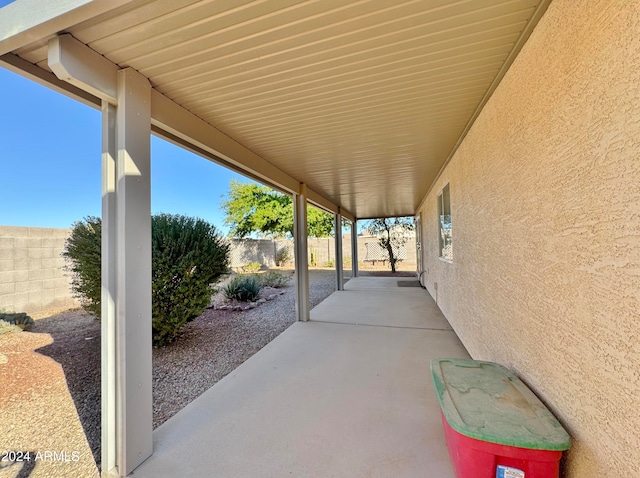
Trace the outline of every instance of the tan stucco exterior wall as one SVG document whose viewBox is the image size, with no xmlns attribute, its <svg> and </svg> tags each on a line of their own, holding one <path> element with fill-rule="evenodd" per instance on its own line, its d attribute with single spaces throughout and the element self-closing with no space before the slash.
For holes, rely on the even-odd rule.
<svg viewBox="0 0 640 478">
<path fill-rule="evenodd" d="M 425 283 L 473 357 L 500 362 L 514 369 L 553 410 L 573 436 L 574 443 L 563 467 L 568 478 L 640 477 L 640 2 L 624 0 L 555 0 L 421 207 Z M 453 264 L 438 260 L 436 196 L 445 184 L 450 183 L 453 233 Z"/>
</svg>

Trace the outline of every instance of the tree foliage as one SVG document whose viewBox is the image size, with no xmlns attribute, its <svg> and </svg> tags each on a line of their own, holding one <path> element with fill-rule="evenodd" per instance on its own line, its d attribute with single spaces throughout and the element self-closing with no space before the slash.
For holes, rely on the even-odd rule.
<svg viewBox="0 0 640 478">
<path fill-rule="evenodd" d="M 214 226 L 203 220 L 179 215 L 158 214 L 152 217 L 152 316 L 153 342 L 155 346 L 168 344 L 176 338 L 180 328 L 187 322 L 199 316 L 209 303 L 212 292 L 210 284 L 215 283 L 221 275 L 227 271 L 229 263 L 229 245 L 223 240 Z M 101 219 L 94 217 L 87 217 L 73 224 L 71 233 L 65 244 L 63 255 L 68 261 L 68 267 L 72 274 L 72 290 L 85 309 L 99 318 L 101 313 Z"/>
<path fill-rule="evenodd" d="M 392 272 L 396 272 L 396 264 L 402 260 L 397 255 L 399 250 L 408 240 L 407 233 L 414 230 L 414 226 L 413 219 L 408 217 L 398 217 L 396 218 L 382 218 L 371 220 L 365 226 L 370 234 L 379 236 L 378 243 L 383 249 L 387 251 Z"/>
<path fill-rule="evenodd" d="M 243 238 L 253 233 L 268 237 L 274 237 L 293 236 L 293 202 L 291 197 L 264 186 L 253 183 L 246 183 L 232 180 L 230 183 L 227 198 L 222 204 L 222 208 L 225 213 L 225 224 L 230 225 L 230 236 Z M 309 204 L 308 211 L 308 232 L 311 237 L 323 237 L 332 236 L 334 223 L 332 215 Z"/>
</svg>

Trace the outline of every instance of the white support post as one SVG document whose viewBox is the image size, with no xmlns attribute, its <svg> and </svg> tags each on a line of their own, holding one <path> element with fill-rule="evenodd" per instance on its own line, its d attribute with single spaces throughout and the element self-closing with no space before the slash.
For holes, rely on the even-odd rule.
<svg viewBox="0 0 640 478">
<path fill-rule="evenodd" d="M 102 108 L 102 229 L 101 249 L 102 277 L 101 300 L 101 398 L 101 466 L 104 476 L 117 476 L 116 447 L 116 290 L 116 161 L 117 154 L 116 141 L 116 107 L 103 101 Z"/>
<path fill-rule="evenodd" d="M 116 375 L 116 458 L 118 472 L 124 477 L 152 454 L 152 377 L 151 308 L 151 227 L 150 192 L 150 96 L 151 88 L 147 79 L 131 68 L 118 71 L 117 84 L 118 101 L 116 125 L 117 154 L 116 167 L 116 232 L 111 237 L 116 239 Z"/>
<path fill-rule="evenodd" d="M 336 270 L 337 290 L 340 291 L 344 290 L 343 259 L 342 236 L 342 223 L 340 214 L 334 214 L 335 245 L 335 264 Z"/>
<path fill-rule="evenodd" d="M 351 223 L 351 237 L 352 259 L 352 278 L 358 277 L 358 247 L 357 224 L 357 219 L 353 218 L 355 219 Z"/>
<path fill-rule="evenodd" d="M 307 189 L 305 184 L 301 184 L 299 194 L 294 194 L 294 245 L 295 267 L 296 305 L 296 316 L 299 321 L 308 321 L 310 317 L 309 294 L 308 257 L 308 243 L 307 239 L 308 235 L 307 212 Z"/>
</svg>

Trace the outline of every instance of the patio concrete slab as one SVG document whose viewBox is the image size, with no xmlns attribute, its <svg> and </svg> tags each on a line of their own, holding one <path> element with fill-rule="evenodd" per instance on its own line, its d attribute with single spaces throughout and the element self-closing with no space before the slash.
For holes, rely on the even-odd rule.
<svg viewBox="0 0 640 478">
<path fill-rule="evenodd" d="M 425 290 L 419 287 L 398 287 L 398 281 L 418 281 L 415 279 L 403 277 L 397 278 L 380 278 L 364 277 L 349 280 L 345 285 L 345 290 L 334 293 L 313 309 L 312 320 L 327 322 L 399 327 L 410 327 L 443 330 L 452 330 L 449 324 L 440 311 L 435 302 Z"/>
<path fill-rule="evenodd" d="M 454 478 L 441 429 L 439 409 L 429 374 L 429 361 L 436 357 L 469 357 L 453 331 L 430 328 L 424 325 L 441 321 L 417 309 L 418 299 L 394 288 L 387 300 L 395 302 L 406 318 L 397 323 L 385 312 L 375 321 L 381 325 L 358 325 L 350 323 L 329 323 L 326 319 L 342 312 L 343 307 L 356 312 L 380 295 L 380 288 L 351 290 L 334 294 L 313 310 L 311 322 L 294 324 L 268 345 L 154 432 L 154 454 L 132 473 L 136 478 L 183 477 L 318 477 L 424 477 Z M 422 327 L 397 325 L 409 322 L 409 313 L 404 309 L 413 307 L 419 317 L 412 321 Z M 352 282 L 354 288 L 360 281 L 375 281 L 379 278 L 361 278 Z M 418 288 L 413 293 L 429 295 Z M 352 296 L 351 302 L 340 296 Z"/>
</svg>

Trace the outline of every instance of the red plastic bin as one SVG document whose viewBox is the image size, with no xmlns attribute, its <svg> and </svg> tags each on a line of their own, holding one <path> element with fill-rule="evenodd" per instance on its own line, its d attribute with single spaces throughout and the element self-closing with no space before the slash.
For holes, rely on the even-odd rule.
<svg viewBox="0 0 640 478">
<path fill-rule="evenodd" d="M 467 359 L 436 359 L 431 362 L 432 377 L 441 407 L 441 415 L 450 456 L 457 478 L 557 478 L 559 474 L 559 464 L 563 451 L 570 447 L 570 437 L 539 399 L 509 370 L 498 364 Z"/>
</svg>

